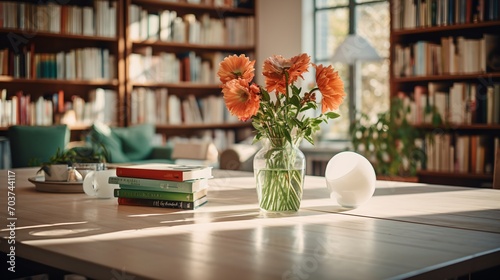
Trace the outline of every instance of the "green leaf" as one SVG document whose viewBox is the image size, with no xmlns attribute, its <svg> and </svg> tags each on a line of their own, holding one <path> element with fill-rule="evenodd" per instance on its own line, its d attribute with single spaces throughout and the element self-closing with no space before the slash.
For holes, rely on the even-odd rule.
<svg viewBox="0 0 500 280">
<path fill-rule="evenodd" d="M 262 100 L 263 101 L 268 101 L 266 102 L 270 101 L 270 96 L 268 92 L 266 90 L 262 89 L 261 88 Z"/>
<path fill-rule="evenodd" d="M 298 95 L 293 95 L 290 100 L 290 103 L 297 107 L 297 109 L 300 105 L 300 99 Z"/>
<path fill-rule="evenodd" d="M 339 117 L 341 116 L 337 113 L 333 112 L 328 112 L 323 115 L 325 115 L 330 119 L 334 119 Z"/>
</svg>

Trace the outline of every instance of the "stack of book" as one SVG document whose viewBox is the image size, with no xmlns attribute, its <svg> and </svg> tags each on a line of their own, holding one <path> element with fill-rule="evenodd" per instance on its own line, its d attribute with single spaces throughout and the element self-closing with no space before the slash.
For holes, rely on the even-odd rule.
<svg viewBox="0 0 500 280">
<path fill-rule="evenodd" d="M 203 166 L 166 164 L 141 164 L 130 166 L 118 166 L 116 169 L 116 176 L 109 177 L 109 183 L 115 184 L 119 184 L 119 189 L 115 189 L 114 196 L 118 198 L 118 204 L 123 205 L 146 206 L 193 210 L 207 203 L 208 179 L 212 177 L 212 167 Z"/>
</svg>

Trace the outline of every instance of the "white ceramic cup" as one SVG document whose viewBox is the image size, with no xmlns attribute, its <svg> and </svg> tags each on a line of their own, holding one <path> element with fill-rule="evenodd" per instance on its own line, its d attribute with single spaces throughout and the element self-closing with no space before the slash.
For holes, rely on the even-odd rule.
<svg viewBox="0 0 500 280">
<path fill-rule="evenodd" d="M 364 203 L 371 198 L 375 191 L 376 175 L 373 167 L 367 159 L 361 155 L 354 152 L 341 152 L 332 157 L 328 163 L 325 172 L 325 176 L 328 189 L 330 192 L 330 197 L 337 200 L 338 204 L 344 207 L 350 208 L 354 208 Z"/>
<path fill-rule="evenodd" d="M 116 169 L 107 169 L 109 170 L 94 171 L 90 171 L 85 177 L 83 183 L 83 190 L 87 195 L 99 198 L 111 198 L 115 195 L 113 193 L 114 189 L 119 188 L 118 184 L 112 184 L 108 183 L 108 179 L 112 176 L 116 176 Z"/>
</svg>

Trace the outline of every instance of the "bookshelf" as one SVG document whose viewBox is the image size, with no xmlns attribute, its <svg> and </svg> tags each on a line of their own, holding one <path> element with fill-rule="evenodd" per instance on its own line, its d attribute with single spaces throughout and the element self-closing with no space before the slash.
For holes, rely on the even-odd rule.
<svg viewBox="0 0 500 280">
<path fill-rule="evenodd" d="M 251 124 L 237 121 L 230 117 L 221 102 L 221 93 L 216 77 L 216 67 L 226 54 L 245 54 L 255 57 L 255 9 L 252 1 L 188 0 L 171 1 L 149 0 L 88 0 L 80 1 L 68 0 L 59 6 L 58 1 L 0 1 L 0 117 L 0 134 L 5 134 L 10 125 L 19 124 L 34 125 L 38 124 L 49 125 L 64 122 L 70 125 L 73 140 L 77 140 L 89 127 L 92 122 L 98 119 L 114 126 L 127 126 L 147 121 L 157 124 L 157 131 L 167 138 L 174 136 L 212 136 L 226 134 L 237 141 L 248 135 Z M 197 114 L 189 119 L 184 115 L 196 110 Z M 168 115 L 176 115 L 179 120 L 171 122 Z M 182 105 L 174 110 L 169 107 L 177 103 Z M 40 111 L 48 112 L 46 116 L 40 117 Z M 170 26 L 169 33 L 164 30 Z M 164 95 L 163 99 L 155 97 Z"/>
<path fill-rule="evenodd" d="M 93 121 L 100 120 L 113 125 L 125 125 L 124 119 L 119 116 L 119 108 L 124 107 L 123 98 L 125 92 L 124 71 L 120 64 L 124 59 L 123 55 L 124 41 L 119 39 L 123 37 L 123 1 L 110 0 L 64 1 L 64 5 L 59 5 L 57 1 L 27 1 L 0 1 L 0 80 L 0 132 L 5 133 L 10 125 L 47 125 L 66 123 L 71 128 L 73 140 L 77 140 Z M 111 104 L 117 109 L 111 114 L 103 109 Z"/>
<path fill-rule="evenodd" d="M 218 64 L 226 55 L 243 53 L 255 58 L 255 10 L 253 1 L 220 1 L 216 0 L 184 1 L 126 0 L 128 11 L 125 18 L 126 58 L 126 99 L 129 105 L 127 109 L 127 124 L 151 122 L 156 124 L 157 131 L 167 138 L 174 136 L 191 137 L 211 137 L 217 142 L 231 143 L 248 137 L 251 124 L 241 122 L 229 115 L 223 101 L 218 79 L 216 75 Z"/>
<path fill-rule="evenodd" d="M 391 97 L 402 97 L 412 107 L 408 119 L 424 133 L 423 145 L 428 160 L 417 174 L 420 182 L 477 187 L 490 187 L 493 180 L 494 155 L 499 146 L 500 138 L 500 68 L 498 62 L 500 55 L 500 10 L 497 1 L 482 0 L 474 1 L 422 1 L 392 0 L 391 7 L 390 59 L 391 63 L 390 79 Z"/>
</svg>

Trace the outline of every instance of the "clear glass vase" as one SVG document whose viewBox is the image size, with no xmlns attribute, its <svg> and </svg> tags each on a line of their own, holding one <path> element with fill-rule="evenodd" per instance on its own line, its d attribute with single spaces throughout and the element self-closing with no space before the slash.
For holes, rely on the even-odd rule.
<svg viewBox="0 0 500 280">
<path fill-rule="evenodd" d="M 254 173 L 260 209 L 269 212 L 294 212 L 299 210 L 303 192 L 303 187 L 305 171 L 305 157 L 298 147 L 298 145 L 292 145 L 283 138 L 264 139 L 264 145 L 256 154 L 253 161 Z"/>
</svg>

